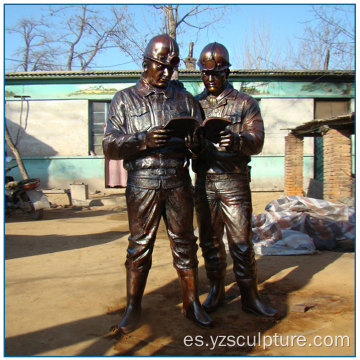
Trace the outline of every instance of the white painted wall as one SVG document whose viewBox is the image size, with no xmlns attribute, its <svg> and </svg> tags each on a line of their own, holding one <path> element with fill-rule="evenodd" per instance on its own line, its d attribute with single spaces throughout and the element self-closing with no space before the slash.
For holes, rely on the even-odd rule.
<svg viewBox="0 0 360 360">
<path fill-rule="evenodd" d="M 260 104 L 262 117 L 264 122 L 265 132 L 265 140 L 263 150 L 261 154 L 267 155 L 270 154 L 284 154 L 285 150 L 285 143 L 284 139 L 288 132 L 287 130 L 282 130 L 280 129 L 294 128 L 306 122 L 314 120 L 314 100 L 309 98 L 300 99 L 298 98 L 262 98 Z M 313 138 L 304 138 L 304 154 L 313 154 Z"/>
<path fill-rule="evenodd" d="M 23 102 L 23 109 L 21 115 L 21 101 L 7 101 L 5 105 L 5 111 L 6 123 L 11 134 L 13 141 L 17 141 L 18 148 L 22 156 L 81 156 L 88 155 L 89 151 L 89 127 L 88 100 L 55 100 L 37 101 L 30 100 Z"/>
</svg>

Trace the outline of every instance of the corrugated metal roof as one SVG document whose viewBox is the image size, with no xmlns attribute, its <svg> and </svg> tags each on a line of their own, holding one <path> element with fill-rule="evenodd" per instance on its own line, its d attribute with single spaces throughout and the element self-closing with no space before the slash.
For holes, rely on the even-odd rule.
<svg viewBox="0 0 360 360">
<path fill-rule="evenodd" d="M 350 112 L 352 113 L 332 117 L 325 119 L 315 119 L 311 121 L 305 123 L 294 128 L 284 129 L 289 130 L 296 135 L 301 135 L 305 136 L 307 135 L 312 136 L 315 132 L 319 130 L 324 126 L 335 127 L 342 126 L 348 127 L 353 130 L 355 122 L 355 116 L 354 112 Z"/>
<path fill-rule="evenodd" d="M 98 70 L 88 70 L 84 71 L 43 71 L 21 72 L 11 72 L 5 73 L 5 80 L 18 79 L 54 78 L 82 78 L 105 77 L 135 77 L 140 76 L 142 70 L 128 70 L 118 71 L 114 70 L 110 71 Z M 355 73 L 353 70 L 332 70 L 328 71 L 314 70 L 235 70 L 231 70 L 230 76 L 257 77 L 321 77 L 354 77 Z M 200 70 L 194 70 L 192 71 L 179 69 L 179 76 L 200 76 Z"/>
<path fill-rule="evenodd" d="M 92 71 L 88 70 L 86 71 L 42 71 L 20 72 L 15 72 L 5 73 L 5 79 L 16 79 L 39 78 L 69 78 L 104 77 L 120 77 L 139 76 L 142 71 L 140 70 L 118 71 L 106 71 L 96 70 Z"/>
</svg>

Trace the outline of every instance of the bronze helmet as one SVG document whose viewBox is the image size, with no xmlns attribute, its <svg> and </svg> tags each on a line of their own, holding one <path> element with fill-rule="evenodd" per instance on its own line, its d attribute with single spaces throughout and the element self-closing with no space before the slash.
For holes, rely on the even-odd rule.
<svg viewBox="0 0 360 360">
<path fill-rule="evenodd" d="M 197 63 L 201 71 L 205 70 L 216 71 L 221 71 L 230 67 L 231 65 L 229 62 L 229 54 L 226 48 L 221 44 L 215 42 L 209 44 L 205 46 L 201 52 L 199 59 Z"/>
<path fill-rule="evenodd" d="M 144 55 L 144 59 L 149 59 L 155 61 L 164 65 L 174 67 L 178 66 L 180 61 L 179 54 L 179 48 L 177 42 L 173 38 L 166 34 L 161 34 L 163 35 L 158 35 L 152 38 L 149 42 L 145 50 Z"/>
</svg>

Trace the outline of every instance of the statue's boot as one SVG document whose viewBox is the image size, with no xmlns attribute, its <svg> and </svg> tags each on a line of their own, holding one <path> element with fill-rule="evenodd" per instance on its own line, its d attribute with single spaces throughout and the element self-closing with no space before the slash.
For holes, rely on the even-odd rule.
<svg viewBox="0 0 360 360">
<path fill-rule="evenodd" d="M 238 279 L 237 282 L 240 289 L 242 305 L 242 309 L 247 312 L 250 312 L 260 316 L 270 318 L 277 319 L 280 315 L 278 311 L 274 309 L 262 302 L 259 296 L 257 287 L 257 283 L 256 279 Z"/>
<path fill-rule="evenodd" d="M 126 334 L 136 329 L 141 317 L 141 303 L 148 275 L 148 271 L 144 272 L 138 272 L 131 270 L 127 270 L 127 304 L 125 312 L 119 325 L 118 326 L 122 333 Z"/>
<path fill-rule="evenodd" d="M 198 326 L 206 328 L 212 327 L 213 323 L 211 319 L 207 313 L 201 305 L 198 296 L 198 280 L 197 269 L 193 269 L 189 270 L 177 270 L 182 293 L 183 301 L 183 309 L 187 318 L 188 318 L 195 322 Z"/>
<path fill-rule="evenodd" d="M 210 281 L 210 285 L 211 285 L 209 293 L 202 305 L 205 310 L 210 313 L 216 310 L 220 306 L 221 306 L 224 301 L 225 297 L 225 270 L 217 273 L 209 273 L 207 274 Z"/>
<path fill-rule="evenodd" d="M 247 312 L 250 312 L 263 317 L 270 318 L 278 318 L 279 314 L 277 310 L 274 309 L 262 302 L 259 296 L 257 285 L 257 266 L 255 258 L 255 254 L 252 246 L 245 246 L 242 244 L 234 244 L 234 252 L 231 254 L 233 258 L 236 281 L 240 289 L 242 305 L 242 309 Z"/>
</svg>

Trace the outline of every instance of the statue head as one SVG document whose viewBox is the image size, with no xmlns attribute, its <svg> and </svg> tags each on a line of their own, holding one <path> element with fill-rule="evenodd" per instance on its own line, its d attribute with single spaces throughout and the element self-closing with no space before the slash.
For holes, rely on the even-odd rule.
<svg viewBox="0 0 360 360">
<path fill-rule="evenodd" d="M 221 44 L 215 42 L 209 44 L 205 46 L 201 52 L 199 59 L 197 63 L 201 71 L 205 70 L 214 71 L 221 71 L 229 68 L 231 65 L 229 62 L 229 54 L 225 46 Z"/>
<path fill-rule="evenodd" d="M 145 50 L 144 55 L 143 67 L 144 69 L 143 78 L 151 85 L 160 88 L 165 88 L 170 80 L 175 67 L 177 67 L 180 61 L 179 56 L 179 47 L 175 40 L 165 33 L 154 37 L 150 40 Z"/>
<path fill-rule="evenodd" d="M 231 65 L 229 62 L 229 54 L 226 48 L 221 44 L 215 42 L 209 44 L 205 46 L 201 52 L 199 59 L 197 63 L 201 71 L 202 80 L 208 92 L 213 95 L 216 96 L 220 95 L 225 88 L 227 83 L 228 76 L 230 72 L 229 68 Z"/>
<path fill-rule="evenodd" d="M 177 42 L 173 38 L 166 34 L 161 34 L 163 35 L 158 35 L 152 38 L 149 42 L 145 50 L 144 55 L 144 59 L 149 59 L 168 66 L 174 67 L 178 66 L 180 61 L 179 54 L 179 48 Z"/>
</svg>

